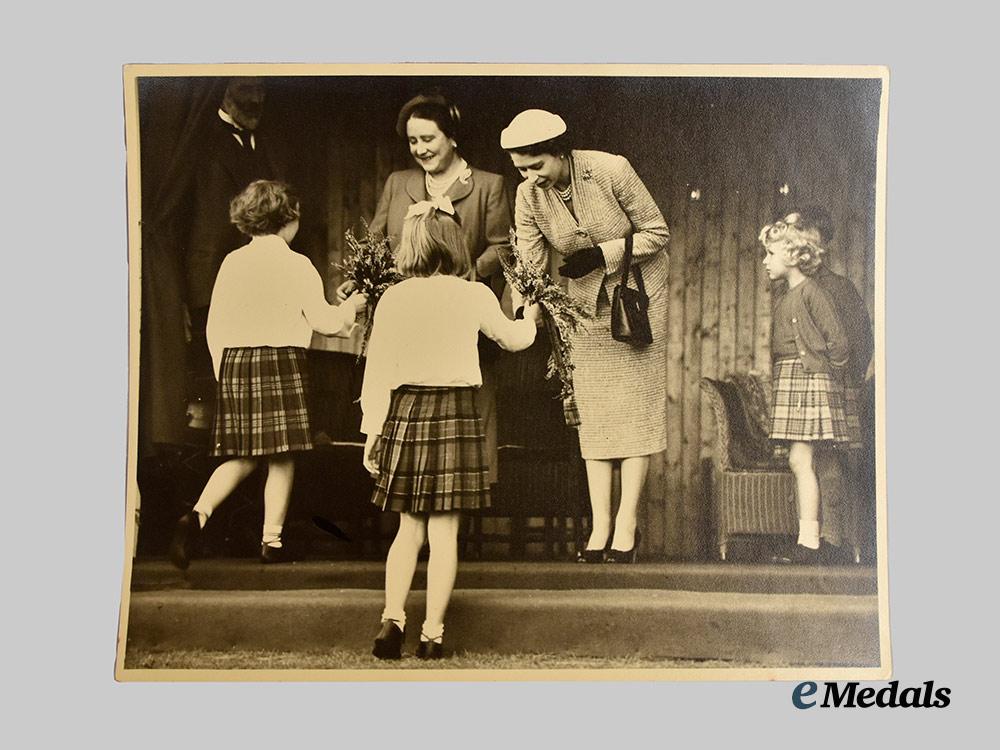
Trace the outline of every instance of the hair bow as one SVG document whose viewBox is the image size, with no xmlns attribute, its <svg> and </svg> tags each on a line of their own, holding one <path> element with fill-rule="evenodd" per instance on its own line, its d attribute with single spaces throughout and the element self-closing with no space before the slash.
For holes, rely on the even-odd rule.
<svg viewBox="0 0 1000 750">
<path fill-rule="evenodd" d="M 447 196 L 440 196 L 423 201 L 417 202 L 409 206 L 405 218 L 408 219 L 414 216 L 425 216 L 430 214 L 434 211 L 439 210 L 454 217 L 455 211 L 452 202 Z"/>
</svg>

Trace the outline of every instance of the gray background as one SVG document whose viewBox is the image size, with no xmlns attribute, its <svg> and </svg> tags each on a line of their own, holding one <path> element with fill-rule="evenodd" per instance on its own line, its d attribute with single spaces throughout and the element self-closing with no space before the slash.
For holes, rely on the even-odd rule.
<svg viewBox="0 0 1000 750">
<path fill-rule="evenodd" d="M 920 747 L 972 735 L 990 708 L 995 643 L 996 491 L 992 478 L 996 426 L 994 347 L 986 326 L 994 320 L 996 152 L 993 93 L 991 24 L 970 4 L 948 3 L 948 12 L 887 11 L 871 3 L 838 3 L 813 12 L 803 4 L 747 4 L 737 10 L 692 4 L 648 14 L 621 2 L 543 10 L 541 2 L 495 6 L 448 3 L 311 8 L 244 3 L 215 11 L 202 1 L 49 11 L 36 6 L 9 16 L 3 58 L 5 100 L 3 121 L 5 232 L 3 313 L 8 348 L 4 508 L 6 733 L 16 746 L 51 746 L 79 739 L 114 747 L 271 747 L 423 744 L 499 746 L 719 746 L 734 740 L 755 747 L 869 745 L 873 741 L 915 741 Z M 398 62 L 436 61 L 869 63 L 890 65 L 886 321 L 890 607 L 895 675 L 904 687 L 930 680 L 952 689 L 952 706 L 944 710 L 794 710 L 790 683 L 212 684 L 117 684 L 112 680 L 124 544 L 127 286 L 121 65 L 128 62 Z"/>
</svg>

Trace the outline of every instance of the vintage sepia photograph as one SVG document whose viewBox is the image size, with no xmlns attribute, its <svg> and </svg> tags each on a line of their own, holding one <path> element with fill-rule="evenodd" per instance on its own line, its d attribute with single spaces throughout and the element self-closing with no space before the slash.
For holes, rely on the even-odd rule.
<svg viewBox="0 0 1000 750">
<path fill-rule="evenodd" d="M 127 538 L 116 672 L 119 680 L 669 680 L 886 679 L 891 673 L 886 546 L 884 308 L 887 69 L 873 66 L 764 66 L 403 64 L 371 65 L 127 65 L 124 70 L 129 246 L 129 461 L 124 513 Z"/>
</svg>

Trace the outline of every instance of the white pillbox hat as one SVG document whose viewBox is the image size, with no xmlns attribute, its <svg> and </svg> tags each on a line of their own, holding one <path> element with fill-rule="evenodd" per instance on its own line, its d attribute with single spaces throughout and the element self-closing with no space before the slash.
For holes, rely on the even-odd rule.
<svg viewBox="0 0 1000 750">
<path fill-rule="evenodd" d="M 566 123 L 560 116 L 541 109 L 530 109 L 519 113 L 501 133 L 500 138 L 501 149 L 509 150 L 544 142 L 563 134 L 567 131 Z"/>
</svg>

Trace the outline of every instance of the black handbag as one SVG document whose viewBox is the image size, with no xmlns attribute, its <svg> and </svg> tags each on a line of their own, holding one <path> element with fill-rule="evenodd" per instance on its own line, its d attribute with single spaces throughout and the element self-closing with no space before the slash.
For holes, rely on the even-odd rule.
<svg viewBox="0 0 1000 750">
<path fill-rule="evenodd" d="M 611 331 L 613 339 L 637 346 L 646 346 L 652 343 L 653 339 L 648 313 L 649 300 L 645 291 L 641 268 L 635 266 L 634 273 L 637 289 L 629 288 L 628 282 L 632 267 L 633 239 L 630 233 L 625 239 L 625 253 L 622 265 L 622 274 L 621 283 L 615 287 L 612 299 Z"/>
</svg>

